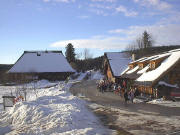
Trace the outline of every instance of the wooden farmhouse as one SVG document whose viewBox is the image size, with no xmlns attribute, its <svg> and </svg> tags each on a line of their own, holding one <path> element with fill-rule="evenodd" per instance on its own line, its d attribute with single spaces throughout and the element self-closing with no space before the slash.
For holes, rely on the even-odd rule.
<svg viewBox="0 0 180 135">
<path fill-rule="evenodd" d="M 118 52 L 108 52 L 104 53 L 104 61 L 103 65 L 104 69 L 104 73 L 106 77 L 108 80 L 113 82 L 117 82 L 121 80 L 121 75 L 123 71 L 127 68 L 127 64 L 131 61 L 131 58 L 128 57 L 126 53 Z"/>
<path fill-rule="evenodd" d="M 8 72 L 12 80 L 30 80 L 35 78 L 38 79 L 59 80 L 64 80 L 70 75 L 74 73 L 75 71 L 69 64 L 64 56 L 61 51 L 24 51 L 24 52 L 14 65 Z"/>
<path fill-rule="evenodd" d="M 130 78 L 128 79 L 133 79 L 134 83 L 134 86 L 137 86 L 139 90 L 143 93 L 150 95 L 154 97 L 170 96 L 171 91 L 175 89 L 179 89 L 180 87 L 180 49 L 175 49 L 177 50 L 173 50 L 157 55 L 156 55 L 149 57 L 142 58 L 129 64 L 129 70 L 128 70 L 122 75 Z M 132 73 L 135 77 L 133 78 L 131 77 Z"/>
</svg>

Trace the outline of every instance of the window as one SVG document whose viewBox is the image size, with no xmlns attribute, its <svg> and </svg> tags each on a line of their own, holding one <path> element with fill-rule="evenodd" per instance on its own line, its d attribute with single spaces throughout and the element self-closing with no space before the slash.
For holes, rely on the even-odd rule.
<svg viewBox="0 0 180 135">
<path fill-rule="evenodd" d="M 152 63 L 152 67 L 154 70 L 155 66 L 155 62 Z"/>
<path fill-rule="evenodd" d="M 149 65 L 151 69 L 154 69 L 155 67 L 155 62 L 151 62 Z"/>
<path fill-rule="evenodd" d="M 142 69 L 143 69 L 143 64 L 139 64 L 139 68 Z"/>
<path fill-rule="evenodd" d="M 129 65 L 129 68 L 132 69 L 133 69 L 133 65 Z"/>
</svg>

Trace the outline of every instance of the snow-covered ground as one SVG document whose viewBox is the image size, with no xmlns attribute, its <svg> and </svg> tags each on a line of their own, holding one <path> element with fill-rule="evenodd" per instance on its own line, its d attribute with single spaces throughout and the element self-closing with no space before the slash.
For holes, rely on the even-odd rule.
<svg viewBox="0 0 180 135">
<path fill-rule="evenodd" d="M 95 71 L 93 70 L 86 72 L 90 74 L 90 80 L 99 80 L 103 78 L 104 77 L 101 73 L 100 71 Z"/>
<path fill-rule="evenodd" d="M 88 72 L 84 73 L 81 73 L 79 77 L 75 80 L 69 80 L 68 83 L 62 82 L 50 82 L 46 80 L 42 80 L 35 83 L 30 83 L 25 85 L 28 89 L 26 102 L 21 102 L 17 103 L 11 108 L 6 111 L 2 111 L 1 106 L 0 115 L 0 135 L 3 134 L 11 135 L 18 134 L 27 134 L 31 135 L 36 134 L 49 134 L 56 135 L 54 134 L 69 135 L 93 135 L 97 134 L 102 135 L 109 135 L 113 132 L 102 125 L 95 115 L 87 109 L 86 105 L 87 105 L 86 101 L 72 95 L 69 90 L 72 84 L 82 80 L 86 76 Z M 139 109 L 139 113 L 135 112 L 130 112 L 124 109 L 106 108 L 91 103 L 91 108 L 103 109 L 118 112 L 117 119 L 117 124 L 121 124 L 123 128 L 130 132 L 134 134 L 150 134 L 152 135 L 151 131 L 145 129 L 149 127 L 154 130 L 170 131 L 174 126 L 174 129 L 180 129 L 179 123 L 180 117 L 178 116 L 173 116 L 169 117 L 165 116 L 159 116 L 153 112 L 145 112 Z M 0 86 L 0 96 L 5 95 L 15 94 L 18 87 L 23 87 L 22 85 L 20 86 Z M 180 102 L 162 101 L 161 99 L 155 100 L 147 103 L 169 106 L 170 107 L 180 107 Z M 100 79 L 103 77 L 99 72 L 91 71 L 91 75 L 90 79 Z M 137 126 L 144 126 L 144 129 L 136 130 L 132 129 Z M 139 103 L 143 101 L 139 99 L 135 99 L 134 102 Z M 33 89 L 34 85 L 37 88 L 35 93 Z M 164 123 L 165 126 L 160 126 Z M 168 122 L 171 126 L 167 125 Z M 2 102 L 1 96 L 0 101 Z"/>
<path fill-rule="evenodd" d="M 81 99 L 72 95 L 69 91 L 70 86 L 79 79 L 79 80 L 83 78 L 82 75 L 76 80 L 71 80 L 67 83 L 63 82 L 57 82 L 51 83 L 44 80 L 37 83 L 36 96 L 31 89 L 32 93 L 28 92 L 28 100 L 25 102 L 18 102 L 11 108 L 6 111 L 0 111 L 0 134 L 6 134 L 10 135 L 19 134 L 27 134 L 31 135 L 36 134 L 51 134 L 56 135 L 54 134 L 69 135 L 85 135 L 83 134 L 90 135 L 107 135 L 113 132 L 104 127 L 93 113 L 87 109 L 86 105 L 87 103 Z M 12 89 L 12 93 L 15 93 L 16 86 L 0 86 L 0 90 L 4 94 L 8 94 L 7 90 L 8 91 Z M 33 84 L 27 84 L 27 87 L 29 87 Z"/>
<path fill-rule="evenodd" d="M 180 109 L 180 101 L 165 100 L 162 99 L 164 98 L 159 98 L 161 99 L 155 99 L 151 101 L 145 103 L 152 104 L 154 104 L 162 106 L 171 107 L 179 107 Z M 136 103 L 141 103 L 145 101 L 145 100 L 140 99 L 138 98 L 134 98 L 133 102 Z"/>
<path fill-rule="evenodd" d="M 161 105 L 161 106 L 174 107 L 180 107 L 180 101 L 172 102 L 174 101 L 164 101 L 162 97 L 161 99 L 157 99 L 147 102 L 147 103 Z"/>
<path fill-rule="evenodd" d="M 40 89 L 54 86 L 58 84 L 60 82 L 50 82 L 46 80 L 41 80 L 35 83 L 30 83 L 22 85 L 10 86 L 0 86 L 0 103 L 4 102 L 3 101 L 2 96 L 8 95 L 12 95 L 11 94 L 15 96 L 16 96 L 16 91 L 23 88 L 24 87 L 26 88 L 27 92 L 27 99 L 30 98 L 34 97 L 35 92 L 33 91 L 34 87 L 38 89 Z"/>
</svg>

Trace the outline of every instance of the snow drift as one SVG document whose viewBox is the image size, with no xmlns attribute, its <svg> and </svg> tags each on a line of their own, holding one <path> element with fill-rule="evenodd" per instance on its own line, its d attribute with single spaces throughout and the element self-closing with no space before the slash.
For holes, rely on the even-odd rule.
<svg viewBox="0 0 180 135">
<path fill-rule="evenodd" d="M 18 103 L 12 108 L 9 111 L 0 113 L 0 130 L 5 133 L 12 134 L 31 134 L 29 135 L 38 134 L 56 134 L 67 135 L 71 134 L 80 135 L 84 134 L 88 135 L 105 134 L 103 135 L 109 134 L 109 130 L 102 126 L 95 116 L 86 108 L 86 102 L 74 96 L 67 91 L 70 85 L 63 82 L 53 87 L 49 88 L 38 89 L 38 98 L 32 99 L 31 101 Z"/>
</svg>

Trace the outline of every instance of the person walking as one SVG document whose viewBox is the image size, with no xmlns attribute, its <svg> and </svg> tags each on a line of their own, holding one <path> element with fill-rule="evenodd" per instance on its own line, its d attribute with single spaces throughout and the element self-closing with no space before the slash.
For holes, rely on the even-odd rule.
<svg viewBox="0 0 180 135">
<path fill-rule="evenodd" d="M 130 95 L 130 99 L 131 103 L 133 103 L 134 97 L 134 92 L 132 88 L 129 94 Z"/>
<path fill-rule="evenodd" d="M 126 89 L 126 83 L 124 79 L 123 81 L 123 85 L 122 83 L 124 89 L 125 87 Z"/>
<path fill-rule="evenodd" d="M 128 98 L 128 93 L 126 89 L 124 95 L 125 104 L 127 104 Z"/>
</svg>

